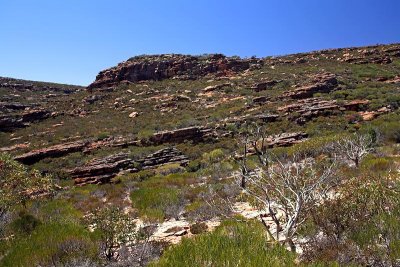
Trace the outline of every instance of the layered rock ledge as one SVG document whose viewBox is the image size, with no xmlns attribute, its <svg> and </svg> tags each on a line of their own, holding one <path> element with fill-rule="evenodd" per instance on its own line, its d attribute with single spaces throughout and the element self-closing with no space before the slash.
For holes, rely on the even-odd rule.
<svg viewBox="0 0 400 267">
<path fill-rule="evenodd" d="M 149 80 L 161 80 L 170 78 L 193 79 L 211 74 L 218 76 L 228 76 L 238 72 L 246 70 L 253 66 L 264 63 L 263 61 L 255 58 L 247 59 L 243 59 L 236 57 L 227 57 L 221 54 L 214 54 L 202 56 L 196 56 L 173 54 L 166 54 L 162 55 L 138 56 L 121 63 L 116 66 L 102 71 L 97 75 L 96 79 L 88 88 L 90 89 L 114 86 L 123 83 L 132 83 Z"/>
</svg>

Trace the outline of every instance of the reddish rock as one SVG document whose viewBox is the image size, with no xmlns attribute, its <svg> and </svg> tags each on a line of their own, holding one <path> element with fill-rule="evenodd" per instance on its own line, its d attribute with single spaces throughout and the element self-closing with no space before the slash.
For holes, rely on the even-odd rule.
<svg viewBox="0 0 400 267">
<path fill-rule="evenodd" d="M 0 148 L 0 152 L 8 152 L 16 150 L 28 148 L 30 145 L 30 143 L 26 143 L 24 144 L 18 144 L 6 147 L 4 147 Z"/>
<path fill-rule="evenodd" d="M 222 84 L 215 85 L 209 86 L 205 87 L 207 88 L 202 89 L 202 92 L 205 93 L 214 91 L 222 89 L 224 87 L 228 87 L 233 85 L 229 83 L 224 83 Z"/>
<path fill-rule="evenodd" d="M 136 172 L 140 169 L 145 169 L 155 168 L 168 163 L 177 163 L 184 166 L 189 162 L 188 158 L 175 148 L 164 148 L 136 161 L 131 158 L 128 153 L 121 153 L 93 160 L 84 165 L 66 171 L 74 180 L 76 185 L 99 184 L 109 183 L 113 178 L 124 172 Z M 136 168 L 140 166 L 140 168 Z"/>
<path fill-rule="evenodd" d="M 388 107 L 383 107 L 375 111 L 371 111 L 359 112 L 360 115 L 364 121 L 369 121 L 374 119 L 383 114 L 389 113 L 392 110 Z"/>
<path fill-rule="evenodd" d="M 260 97 L 256 97 L 252 99 L 252 102 L 255 104 L 263 104 L 270 100 L 272 98 L 264 96 L 258 96 Z"/>
<path fill-rule="evenodd" d="M 284 94 L 283 94 L 282 98 L 287 98 L 300 99 L 312 97 L 316 93 L 328 93 L 334 89 L 337 86 L 338 82 L 335 74 L 327 73 L 324 73 L 313 76 L 310 84 L 303 86 L 297 88 Z"/>
<path fill-rule="evenodd" d="M 367 100 L 352 100 L 352 101 L 344 103 L 343 106 L 346 110 L 357 111 L 359 111 L 366 107 L 369 103 L 371 101 Z"/>
<path fill-rule="evenodd" d="M 101 184 L 110 182 L 110 180 L 118 174 L 121 170 L 125 170 L 130 168 L 134 169 L 133 165 L 134 161 L 130 158 L 129 159 L 129 154 L 123 153 L 113 155 L 103 158 L 90 161 L 86 165 L 69 170 L 66 171 L 74 180 L 76 185 L 95 184 Z"/>
<path fill-rule="evenodd" d="M 209 128 L 202 127 L 196 126 L 188 127 L 170 131 L 164 131 L 156 133 L 148 139 L 151 144 L 176 143 L 182 142 L 186 140 L 190 140 L 199 141 L 213 134 L 214 130 Z"/>
<path fill-rule="evenodd" d="M 397 76 L 392 79 L 387 79 L 386 78 L 385 83 L 392 84 L 400 84 L 400 76 Z"/>
<path fill-rule="evenodd" d="M 263 91 L 271 88 L 280 82 L 281 81 L 273 80 L 269 80 L 267 81 L 263 81 L 255 84 L 250 88 L 253 90 L 257 92 Z"/>
<path fill-rule="evenodd" d="M 24 154 L 15 157 L 14 159 L 22 163 L 27 164 L 33 164 L 45 158 L 54 157 L 58 157 L 63 156 L 70 153 L 81 151 L 87 146 L 88 142 L 84 141 L 76 141 L 78 142 L 73 142 L 56 145 L 49 147 L 41 149 L 34 150 Z"/>
<path fill-rule="evenodd" d="M 119 64 L 115 67 L 100 72 L 97 76 L 95 82 L 88 86 L 89 89 L 114 86 L 126 82 L 136 82 L 150 80 L 161 80 L 171 78 L 185 77 L 185 79 L 195 79 L 209 74 L 213 74 L 219 76 L 224 76 L 249 69 L 252 64 L 259 64 L 263 61 L 256 59 L 242 59 L 234 57 L 226 57 L 220 54 L 215 54 L 204 57 L 172 54 L 170 55 L 164 55 L 142 56 L 134 57 L 126 61 Z"/>
<path fill-rule="evenodd" d="M 266 141 L 269 147 L 285 147 L 289 146 L 305 141 L 308 136 L 308 134 L 303 132 L 295 132 L 293 133 L 284 133 L 277 135 L 275 135 L 268 137 Z"/>
</svg>

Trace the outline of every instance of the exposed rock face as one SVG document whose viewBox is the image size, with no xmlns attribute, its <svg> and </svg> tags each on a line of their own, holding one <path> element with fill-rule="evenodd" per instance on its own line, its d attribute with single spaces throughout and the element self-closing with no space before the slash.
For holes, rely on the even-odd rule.
<svg viewBox="0 0 400 267">
<path fill-rule="evenodd" d="M 32 164 L 46 158 L 60 157 L 70 153 L 81 151 L 87 146 L 88 142 L 82 141 L 76 141 L 78 142 L 73 142 L 56 145 L 42 149 L 34 150 L 16 157 L 14 159 L 22 163 L 27 164 Z"/>
<path fill-rule="evenodd" d="M 381 115 L 388 113 L 392 110 L 391 109 L 390 107 L 383 107 L 379 109 L 374 111 L 369 111 L 359 112 L 359 113 L 364 121 L 369 121 L 374 119 L 380 116 Z"/>
<path fill-rule="evenodd" d="M 392 84 L 400 84 L 400 76 L 396 76 L 396 77 L 392 79 L 388 79 L 384 81 L 385 83 Z"/>
<path fill-rule="evenodd" d="M 38 105 L 28 104 L 24 104 L 16 102 L 0 102 L 0 111 L 5 112 L 11 112 L 20 110 L 24 110 L 28 108 L 31 108 Z"/>
<path fill-rule="evenodd" d="M 206 88 L 202 89 L 202 92 L 205 93 L 214 91 L 222 89 L 223 87 L 227 87 L 232 85 L 229 83 L 222 83 L 224 84 L 220 84 L 211 86 L 207 86 Z"/>
<path fill-rule="evenodd" d="M 155 152 L 143 158 L 136 161 L 131 158 L 128 153 L 121 153 L 104 157 L 106 158 L 96 159 L 91 161 L 85 165 L 66 171 L 74 180 L 76 185 L 97 184 L 102 184 L 110 182 L 112 179 L 122 172 L 136 172 L 140 169 L 144 169 L 155 168 L 168 163 L 177 163 L 183 166 L 189 162 L 188 158 L 175 148 L 166 148 Z"/>
<path fill-rule="evenodd" d="M 295 112 L 303 116 L 307 116 L 314 117 L 318 115 L 322 112 L 340 109 L 336 101 L 334 100 L 324 100 L 317 98 L 310 98 L 308 99 L 300 100 L 292 104 L 291 104 L 278 108 L 278 111 L 283 112 L 285 112 L 289 114 Z"/>
<path fill-rule="evenodd" d="M 180 77 L 186 77 L 191 80 L 208 74 L 223 75 L 229 75 L 233 73 L 243 71 L 249 69 L 252 64 L 261 64 L 262 61 L 255 59 L 248 59 L 232 58 L 219 54 L 215 54 L 203 57 L 171 54 L 171 55 L 138 56 L 121 63 L 115 67 L 102 71 L 97 76 L 95 82 L 91 84 L 88 88 L 97 88 L 108 87 L 120 84 L 122 82 L 136 82 L 148 80 L 159 80 Z"/>
<path fill-rule="evenodd" d="M 162 149 L 153 153 L 142 159 L 136 162 L 140 163 L 143 169 L 153 168 L 157 166 L 163 165 L 169 163 L 178 163 L 183 166 L 186 165 L 189 161 L 190 160 L 177 149 L 173 147 L 169 148 Z"/>
<path fill-rule="evenodd" d="M 213 129 L 202 127 L 196 126 L 188 127 L 170 131 L 164 131 L 156 133 L 149 138 L 149 142 L 153 144 L 171 143 L 175 143 L 182 142 L 188 140 L 199 141 L 206 137 L 213 135 L 214 131 Z"/>
<path fill-rule="evenodd" d="M 337 86 L 338 82 L 335 74 L 329 73 L 324 73 L 313 76 L 310 84 L 303 86 L 297 88 L 284 94 L 282 98 L 287 98 L 300 99 L 312 97 L 314 93 L 327 93 L 334 89 Z"/>
<path fill-rule="evenodd" d="M 62 92 L 67 94 L 72 93 L 80 89 L 79 88 L 78 86 L 54 86 L 47 84 L 42 84 L 35 82 L 4 77 L 0 77 L 0 87 L 5 88 L 9 88 L 9 89 L 25 91 L 26 90 L 38 90 L 45 91 Z"/>
<path fill-rule="evenodd" d="M 260 97 L 256 97 L 252 99 L 252 102 L 255 104 L 263 104 L 270 100 L 272 98 L 265 96 L 258 96 Z"/>
<path fill-rule="evenodd" d="M 270 80 L 268 81 L 263 81 L 255 84 L 250 88 L 253 90 L 257 92 L 263 91 L 269 89 L 270 89 L 281 81 L 274 80 Z"/>
<path fill-rule="evenodd" d="M 103 99 L 105 97 L 101 95 L 92 95 L 90 96 L 89 96 L 83 99 L 83 102 L 90 104 L 92 104 L 98 101 Z"/>
<path fill-rule="evenodd" d="M 340 112 L 346 110 L 358 111 L 362 110 L 364 106 L 368 105 L 369 101 L 367 100 L 354 100 L 340 105 L 334 100 L 325 100 L 318 98 L 311 98 L 307 99 L 303 99 L 291 104 L 278 108 L 278 111 L 283 112 L 287 115 L 291 115 L 296 122 L 301 124 L 315 117 L 322 116 L 327 116 L 333 114 L 333 112 Z M 294 113 L 298 116 L 293 116 Z"/>
<path fill-rule="evenodd" d="M 30 145 L 29 143 L 26 143 L 22 144 L 18 144 L 6 147 L 2 147 L 0 148 L 0 152 L 8 152 L 20 149 L 24 149 L 29 147 Z"/>
<path fill-rule="evenodd" d="M 268 137 L 266 141 L 267 141 L 269 147 L 284 147 L 293 145 L 305 141 L 308 136 L 308 134 L 303 132 L 295 132 L 293 133 L 283 133 L 281 134 Z"/>
<path fill-rule="evenodd" d="M 28 126 L 30 122 L 31 123 L 37 121 L 45 120 L 51 116 L 51 112 L 47 110 L 43 109 L 35 109 L 31 110 L 27 110 L 22 112 L 23 113 L 12 114 L 8 114 L 0 115 L 0 131 L 11 131 L 16 128 L 22 128 Z"/>
<path fill-rule="evenodd" d="M 276 114 L 258 114 L 260 115 L 256 115 L 255 118 L 260 120 L 264 122 L 274 122 L 278 120 L 279 120 L 280 116 Z"/>
<path fill-rule="evenodd" d="M 376 64 L 388 64 L 392 63 L 392 60 L 389 56 L 385 55 L 380 55 L 373 57 L 360 56 L 356 56 L 348 54 L 345 54 L 343 58 L 339 59 L 339 61 L 340 61 L 353 64 L 371 64 L 369 63 Z"/>
<path fill-rule="evenodd" d="M 74 180 L 76 185 L 95 184 L 100 184 L 107 183 L 114 177 L 122 170 L 133 168 L 134 161 L 130 157 L 129 159 L 129 154 L 123 153 L 118 154 L 99 159 L 94 160 L 83 166 L 72 169 L 67 171 L 71 176 Z"/>
</svg>

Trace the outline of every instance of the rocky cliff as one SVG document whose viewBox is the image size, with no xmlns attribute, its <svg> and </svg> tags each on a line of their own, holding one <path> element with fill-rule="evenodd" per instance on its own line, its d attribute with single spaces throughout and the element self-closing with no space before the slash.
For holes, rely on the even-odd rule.
<svg viewBox="0 0 400 267">
<path fill-rule="evenodd" d="M 242 59 L 235 57 L 227 57 L 221 54 L 213 54 L 205 56 L 196 56 L 173 54 L 169 55 L 137 56 L 119 64 L 115 67 L 101 71 L 97 76 L 95 81 L 87 88 L 96 88 L 113 86 L 123 82 L 134 82 L 150 80 L 161 80 L 170 78 L 187 79 L 194 79 L 211 74 L 218 76 L 224 76 L 231 75 L 238 72 L 246 70 L 252 67 L 256 67 L 262 64 L 262 60 L 253 58 L 249 59 Z"/>
</svg>

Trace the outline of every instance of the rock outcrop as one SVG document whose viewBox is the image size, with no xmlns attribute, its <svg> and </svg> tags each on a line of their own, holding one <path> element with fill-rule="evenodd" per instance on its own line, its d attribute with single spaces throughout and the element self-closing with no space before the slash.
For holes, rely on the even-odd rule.
<svg viewBox="0 0 400 267">
<path fill-rule="evenodd" d="M 141 166 L 142 169 L 154 168 L 155 167 L 166 164 L 171 163 L 177 163 L 181 165 L 182 166 L 186 166 L 189 161 L 190 160 L 177 149 L 173 147 L 168 148 L 162 149 L 153 153 L 149 155 L 144 158 L 137 161 Z"/>
<path fill-rule="evenodd" d="M 84 165 L 65 171 L 74 179 L 75 185 L 100 184 L 109 183 L 111 179 L 117 176 L 121 173 L 128 172 L 136 172 L 142 169 L 146 169 L 155 168 L 170 163 L 177 163 L 184 167 L 190 160 L 177 149 L 172 147 L 170 148 L 165 148 L 155 152 L 139 160 L 135 160 L 130 157 L 128 153 L 120 153 L 102 158 L 93 160 Z"/>
<path fill-rule="evenodd" d="M 328 93 L 334 89 L 338 84 L 337 78 L 335 74 L 329 73 L 321 73 L 323 74 L 318 74 L 312 77 L 311 82 L 308 84 L 297 88 L 284 94 L 283 94 L 282 98 L 302 99 L 312 97 L 316 93 Z"/>
<path fill-rule="evenodd" d="M 296 132 L 292 133 L 282 133 L 277 135 L 269 136 L 266 140 L 267 143 L 269 147 L 284 147 L 291 146 L 298 143 L 305 141 L 308 136 L 308 134 L 304 132 Z"/>
<path fill-rule="evenodd" d="M 50 111 L 43 109 L 38 108 L 40 109 L 35 109 L 23 111 L 24 112 L 18 113 L 6 114 L 0 115 L 0 131 L 11 131 L 17 128 L 21 128 L 29 126 L 30 123 L 44 120 L 48 118 L 52 115 Z"/>
<path fill-rule="evenodd" d="M 131 169 L 136 172 L 138 170 L 134 168 L 134 162 L 127 153 L 119 153 L 119 154 L 108 156 L 104 158 L 98 159 L 93 160 L 86 164 L 86 165 L 69 170 L 66 172 L 73 178 L 76 185 L 95 184 L 102 184 L 107 183 L 121 171 L 124 170 Z"/>
<path fill-rule="evenodd" d="M 15 90 L 20 91 L 28 91 L 26 90 L 32 91 L 39 90 L 44 91 L 61 92 L 67 94 L 69 94 L 78 91 L 78 90 L 83 87 L 75 86 L 69 86 L 65 85 L 65 86 L 58 85 L 58 86 L 51 84 L 47 83 L 43 83 L 30 81 L 17 79 L 2 77 L 0 77 L 0 88 L 6 88 Z"/>
<path fill-rule="evenodd" d="M 70 153 L 82 151 L 89 143 L 86 141 L 78 141 L 56 145 L 49 147 L 41 149 L 34 150 L 24 154 L 15 157 L 14 159 L 22 163 L 27 164 L 33 164 L 45 158 L 51 158 L 58 157 L 66 155 Z"/>
<path fill-rule="evenodd" d="M 268 81 L 264 81 L 256 83 L 250 88 L 256 92 L 264 91 L 265 90 L 270 89 L 281 81 L 275 80 L 266 80 Z"/>
<path fill-rule="evenodd" d="M 214 129 L 204 127 L 196 126 L 191 127 L 183 128 L 170 131 L 164 131 L 153 134 L 149 139 L 150 144 L 176 143 L 186 141 L 184 140 L 200 141 L 207 137 L 214 136 Z"/>
<path fill-rule="evenodd" d="M 320 116 L 328 116 L 336 112 L 341 112 L 346 110 L 357 111 L 363 110 L 364 107 L 368 105 L 369 101 L 367 100 L 355 100 L 339 104 L 336 100 L 325 100 L 318 98 L 309 98 L 307 99 L 301 99 L 294 103 L 278 108 L 278 112 L 283 112 L 285 116 L 289 116 L 298 123 L 301 124 L 313 118 Z"/>
<path fill-rule="evenodd" d="M 222 89 L 224 87 L 226 87 L 233 86 L 229 83 L 222 83 L 224 84 L 220 84 L 209 86 L 205 87 L 207 88 L 202 89 L 202 92 L 205 93 L 214 91 Z"/>
<path fill-rule="evenodd" d="M 161 80 L 171 78 L 183 77 L 187 79 L 195 79 L 210 74 L 220 76 L 224 76 L 249 69 L 254 64 L 261 64 L 263 61 L 256 59 L 242 59 L 234 57 L 229 57 L 219 54 L 214 54 L 206 56 L 195 56 L 171 54 L 169 55 L 137 56 L 119 64 L 115 67 L 101 71 L 97 76 L 95 81 L 88 88 L 90 89 L 114 86 L 123 83 L 132 83 L 149 80 Z"/>
</svg>

